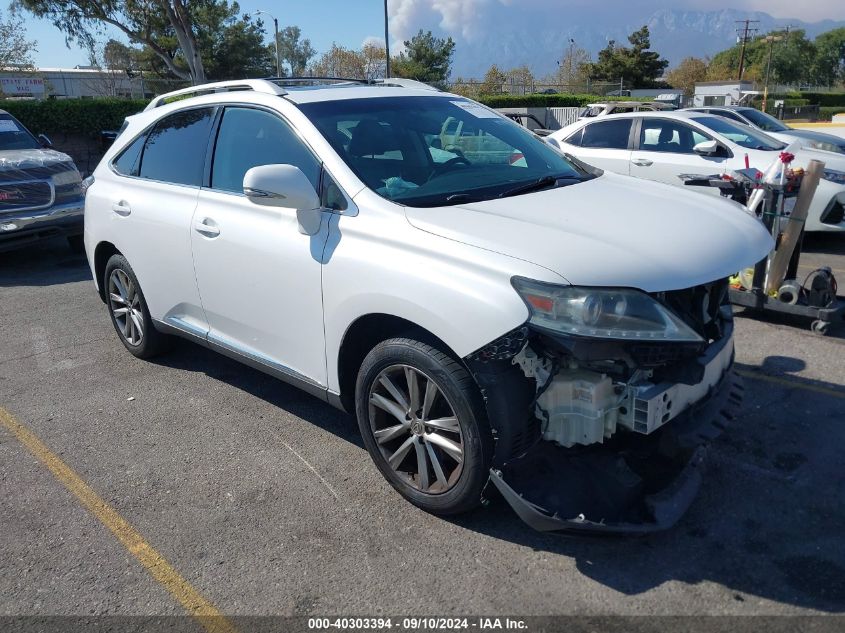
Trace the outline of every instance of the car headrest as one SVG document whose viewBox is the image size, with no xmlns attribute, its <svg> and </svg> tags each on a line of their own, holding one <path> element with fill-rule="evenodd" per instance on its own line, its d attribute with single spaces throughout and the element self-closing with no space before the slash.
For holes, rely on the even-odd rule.
<svg viewBox="0 0 845 633">
<path fill-rule="evenodd" d="M 383 124 L 371 119 L 362 119 L 356 126 L 352 132 L 348 150 L 351 155 L 360 157 L 383 154 L 388 151 L 395 150 L 400 148 L 398 139 L 392 126 Z"/>
</svg>

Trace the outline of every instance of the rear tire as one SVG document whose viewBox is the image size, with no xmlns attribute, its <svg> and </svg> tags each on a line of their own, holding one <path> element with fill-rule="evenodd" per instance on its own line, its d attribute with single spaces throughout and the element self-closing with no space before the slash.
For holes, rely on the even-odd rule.
<svg viewBox="0 0 845 633">
<path fill-rule="evenodd" d="M 359 370 L 356 386 L 356 414 L 365 445 L 381 473 L 395 489 L 413 504 L 431 513 L 446 515 L 465 512 L 480 504 L 482 491 L 488 480 L 493 450 L 493 439 L 478 388 L 464 367 L 453 358 L 436 347 L 410 338 L 396 338 L 382 342 L 370 351 Z"/>
<path fill-rule="evenodd" d="M 125 257 L 116 253 L 108 260 L 102 281 L 110 317 L 113 325 L 121 341 L 130 353 L 139 358 L 151 358 L 169 349 L 172 343 L 172 338 L 156 330 L 154 326 L 142 291 L 134 272 Z"/>
</svg>

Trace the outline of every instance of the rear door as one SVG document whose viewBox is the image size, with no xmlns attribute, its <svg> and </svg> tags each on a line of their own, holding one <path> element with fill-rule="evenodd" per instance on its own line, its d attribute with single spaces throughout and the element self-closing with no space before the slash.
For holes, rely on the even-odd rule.
<svg viewBox="0 0 845 633">
<path fill-rule="evenodd" d="M 152 317 L 203 336 L 207 329 L 194 274 L 190 240 L 191 221 L 197 202 L 215 109 L 204 107 L 178 111 L 163 118 L 123 150 L 110 165 L 117 177 L 105 179 L 93 190 L 106 208 L 111 209 L 112 231 L 117 247 L 129 261 L 142 287 Z"/>
<path fill-rule="evenodd" d="M 700 142 L 712 140 L 712 137 L 682 121 L 674 119 L 653 117 L 642 117 L 638 125 L 637 146 L 631 154 L 631 168 L 630 175 L 649 180 L 653 180 L 683 187 L 683 181 L 679 178 L 679 174 L 691 174 L 706 175 L 721 174 L 728 159 L 726 155 L 702 156 L 693 151 L 693 147 Z M 696 190 L 709 192 L 718 195 L 719 190 L 715 188 L 697 188 Z"/>
<path fill-rule="evenodd" d="M 573 146 L 572 153 L 585 162 L 596 167 L 625 175 L 629 175 L 631 133 L 633 118 L 615 118 L 609 117 L 599 119 L 584 126 L 563 141 Z"/>
</svg>

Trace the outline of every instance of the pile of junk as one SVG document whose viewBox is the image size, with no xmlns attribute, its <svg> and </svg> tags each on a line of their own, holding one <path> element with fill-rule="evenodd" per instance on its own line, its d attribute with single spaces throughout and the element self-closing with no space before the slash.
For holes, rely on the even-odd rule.
<svg viewBox="0 0 845 633">
<path fill-rule="evenodd" d="M 845 314 L 845 301 L 837 296 L 837 283 L 830 267 L 816 268 L 799 280 L 798 273 L 804 237 L 804 222 L 817 186 L 825 167 L 824 163 L 812 159 L 806 169 L 790 167 L 795 155 L 787 150 L 780 155 L 765 172 L 750 168 L 717 175 L 701 175 L 683 174 L 679 176 L 688 186 L 705 186 L 718 188 L 721 195 L 742 204 L 764 224 L 775 240 L 776 248 L 754 267 L 740 271 L 730 279 L 730 299 L 732 304 L 754 311 L 784 314 L 808 318 L 812 332 L 825 336 L 831 324 L 842 319 Z"/>
</svg>

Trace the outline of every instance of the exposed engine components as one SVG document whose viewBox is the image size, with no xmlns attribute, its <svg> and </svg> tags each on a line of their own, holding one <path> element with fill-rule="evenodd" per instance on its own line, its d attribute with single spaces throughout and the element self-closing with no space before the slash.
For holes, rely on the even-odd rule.
<svg viewBox="0 0 845 633">
<path fill-rule="evenodd" d="M 554 363 L 548 358 L 538 355 L 530 346 L 526 346 L 511 362 L 521 367 L 526 376 L 535 378 L 537 385 L 537 396 L 535 400 L 535 415 L 540 419 L 543 439 L 567 447 L 577 444 L 586 445 L 603 442 L 604 438 L 612 436 L 616 428 L 618 413 L 618 399 L 611 378 L 607 375 L 571 367 L 564 367 L 555 372 Z"/>
</svg>

